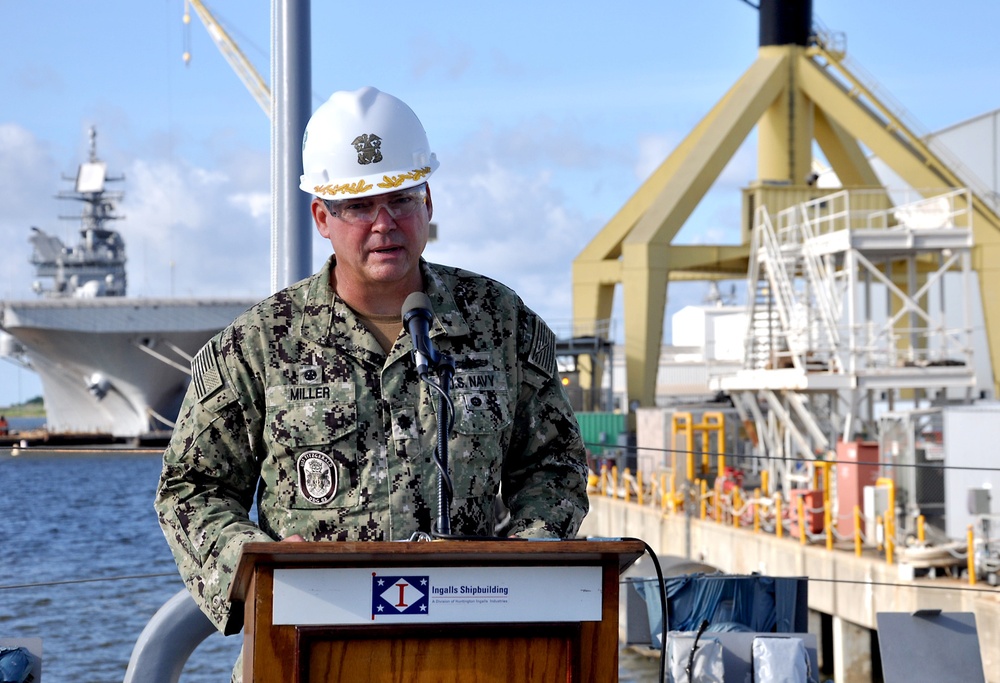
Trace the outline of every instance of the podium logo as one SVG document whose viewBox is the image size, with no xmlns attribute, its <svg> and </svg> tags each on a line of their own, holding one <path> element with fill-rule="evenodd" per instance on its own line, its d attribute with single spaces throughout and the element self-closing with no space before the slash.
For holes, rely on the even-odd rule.
<svg viewBox="0 0 1000 683">
<path fill-rule="evenodd" d="M 372 574 L 372 621 L 381 616 L 404 615 L 426 615 L 428 612 L 429 576 L 397 576 Z"/>
</svg>

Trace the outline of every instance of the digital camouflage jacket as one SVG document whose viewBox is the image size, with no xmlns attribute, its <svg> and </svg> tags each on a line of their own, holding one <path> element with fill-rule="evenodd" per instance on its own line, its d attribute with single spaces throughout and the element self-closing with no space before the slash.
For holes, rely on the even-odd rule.
<svg viewBox="0 0 1000 683">
<path fill-rule="evenodd" d="M 242 609 L 226 599 L 241 547 L 245 542 L 278 540 L 297 533 L 309 540 L 375 541 L 408 539 L 416 531 L 430 532 L 438 510 L 438 473 L 432 457 L 437 443 L 436 393 L 417 377 L 409 334 L 401 333 L 387 354 L 329 285 L 334 256 L 319 273 L 276 294 L 247 311 L 205 345 L 192 362 L 192 379 L 165 457 L 154 507 L 183 579 L 198 604 L 223 633 L 236 633 L 242 626 Z M 554 333 L 508 287 L 481 275 L 421 261 L 422 275 L 435 314 L 430 333 L 435 349 L 454 358 L 454 426 L 447 444 L 453 489 L 452 534 L 494 536 L 495 496 L 499 492 L 511 516 L 504 536 L 565 538 L 574 536 L 588 510 L 585 451 L 577 423 L 556 371 Z M 257 522 L 249 516 L 256 492 Z"/>
</svg>

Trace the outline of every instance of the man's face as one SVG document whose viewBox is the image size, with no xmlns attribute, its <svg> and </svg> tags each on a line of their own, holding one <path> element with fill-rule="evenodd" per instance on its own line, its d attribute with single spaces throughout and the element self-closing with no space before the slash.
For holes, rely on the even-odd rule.
<svg viewBox="0 0 1000 683">
<path fill-rule="evenodd" d="M 391 284 L 412 283 L 414 278 L 419 286 L 419 259 L 427 243 L 433 209 L 429 188 L 425 185 L 377 196 L 326 202 L 314 197 L 311 208 L 318 232 L 330 242 L 336 255 L 336 275 L 338 283 L 352 287 L 368 287 Z"/>
</svg>

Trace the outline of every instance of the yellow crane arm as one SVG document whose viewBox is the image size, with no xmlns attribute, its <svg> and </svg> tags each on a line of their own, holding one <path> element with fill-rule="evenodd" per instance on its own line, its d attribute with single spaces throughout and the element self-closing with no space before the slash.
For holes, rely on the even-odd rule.
<svg viewBox="0 0 1000 683">
<path fill-rule="evenodd" d="M 184 23 L 190 26 L 190 18 L 189 7 L 192 6 L 220 51 L 266 114 L 270 117 L 271 111 L 271 94 L 268 86 L 236 44 L 216 20 L 201 0 L 185 0 Z M 185 51 L 184 56 L 185 63 L 190 62 L 190 51 Z"/>
</svg>

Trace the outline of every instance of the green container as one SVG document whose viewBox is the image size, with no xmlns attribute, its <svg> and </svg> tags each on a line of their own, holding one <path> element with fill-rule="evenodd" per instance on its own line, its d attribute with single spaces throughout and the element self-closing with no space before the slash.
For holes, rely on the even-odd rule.
<svg viewBox="0 0 1000 683">
<path fill-rule="evenodd" d="M 606 447 L 617 447 L 619 435 L 626 432 L 626 415 L 622 413 L 602 412 L 577 412 L 576 417 L 580 427 L 583 440 L 585 445 L 590 452 L 596 456 L 601 456 Z"/>
</svg>

